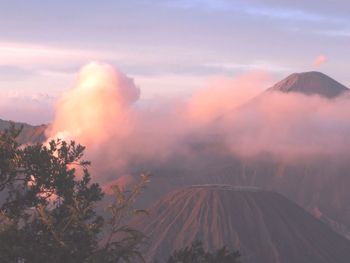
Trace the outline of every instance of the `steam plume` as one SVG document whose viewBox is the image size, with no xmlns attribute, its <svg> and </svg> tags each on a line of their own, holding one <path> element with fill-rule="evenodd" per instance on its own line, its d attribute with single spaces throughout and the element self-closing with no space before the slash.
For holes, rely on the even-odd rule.
<svg viewBox="0 0 350 263">
<path fill-rule="evenodd" d="M 118 129 L 118 134 L 120 135 L 128 131 L 128 123 L 124 121 L 130 118 L 129 106 L 133 103 L 138 100 L 140 91 L 135 85 L 133 80 L 109 65 L 95 62 L 92 62 L 81 69 L 75 86 L 62 97 L 57 103 L 55 120 L 50 131 L 50 137 L 57 137 L 65 139 L 69 138 L 78 139 L 82 144 L 93 145 L 104 142 L 111 135 L 115 129 Z"/>
<path fill-rule="evenodd" d="M 48 136 L 74 139 L 88 147 L 88 156 L 100 172 L 99 179 L 106 182 L 113 180 L 120 175 L 128 174 L 137 167 L 144 168 L 159 166 L 164 162 L 175 162 L 176 156 L 183 155 L 196 156 L 200 150 L 191 148 L 193 140 L 202 145 L 208 144 L 215 137 L 215 143 L 229 149 L 232 155 L 252 156 L 263 152 L 269 152 L 277 156 L 289 158 L 322 154 L 344 154 L 349 152 L 350 142 L 347 138 L 350 133 L 350 105 L 348 97 L 344 96 L 333 100 L 299 94 L 284 94 L 276 93 L 257 96 L 267 85 L 270 78 L 268 74 L 255 72 L 241 76 L 235 79 L 221 79 L 212 81 L 208 87 L 195 94 L 188 100 L 163 101 L 143 106 L 136 105 L 140 92 L 133 80 L 109 65 L 93 62 L 82 68 L 75 86 L 58 101 L 56 109 L 56 117 Z"/>
</svg>

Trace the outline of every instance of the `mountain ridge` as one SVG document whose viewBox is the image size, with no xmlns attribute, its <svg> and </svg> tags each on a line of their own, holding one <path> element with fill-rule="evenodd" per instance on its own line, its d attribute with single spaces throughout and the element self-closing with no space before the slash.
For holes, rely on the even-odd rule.
<svg viewBox="0 0 350 263">
<path fill-rule="evenodd" d="M 309 71 L 311 72 L 294 73 L 283 79 L 267 90 L 269 92 L 273 91 L 277 91 L 285 93 L 295 92 L 300 93 L 307 95 L 318 95 L 322 97 L 330 98 L 334 98 L 346 92 L 350 91 L 347 87 L 325 74 L 320 72 L 314 71 Z"/>
<path fill-rule="evenodd" d="M 40 143 L 45 141 L 46 139 L 46 135 L 45 135 L 47 127 L 49 126 L 44 124 L 40 125 L 31 125 L 26 123 L 10 121 L 0 119 L 0 130 L 4 130 L 10 127 L 11 124 L 14 124 L 17 129 L 22 128 L 22 130 L 18 137 L 18 141 L 25 144 L 28 143 Z"/>
</svg>

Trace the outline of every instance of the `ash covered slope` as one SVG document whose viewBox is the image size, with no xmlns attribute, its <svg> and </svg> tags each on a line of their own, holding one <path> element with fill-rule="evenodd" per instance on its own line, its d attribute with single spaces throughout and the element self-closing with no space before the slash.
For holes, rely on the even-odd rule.
<svg viewBox="0 0 350 263">
<path fill-rule="evenodd" d="M 17 140 L 21 143 L 33 143 L 44 142 L 46 138 L 45 133 L 46 130 L 48 126 L 46 125 L 42 125 L 34 126 L 24 123 L 17 123 L 16 121 L 15 126 L 18 128 L 23 127 L 22 131 Z M 9 127 L 11 123 L 10 121 L 0 120 L 0 130 L 3 130 Z"/>
<path fill-rule="evenodd" d="M 294 92 L 302 93 L 306 95 L 319 95 L 323 97 L 329 98 L 333 98 L 338 96 L 344 93 L 349 91 L 349 89 L 335 80 L 324 74 L 320 72 L 305 72 L 301 73 L 295 73 L 289 76 L 276 84 L 267 91 L 279 91 L 285 93 Z"/>
<path fill-rule="evenodd" d="M 310 215 L 298 206 L 282 196 L 276 193 L 259 190 L 255 188 L 236 188 L 225 185 L 205 185 L 188 187 L 171 193 L 151 207 L 149 215 L 141 216 L 134 222 L 134 226 L 143 231 L 149 237 L 148 244 L 145 249 L 146 255 L 146 262 L 153 262 L 156 258 L 162 262 L 174 250 L 185 246 L 198 239 L 209 249 L 216 249 L 225 245 L 229 248 L 239 249 L 242 254 L 242 262 L 247 263 L 327 263 L 331 262 L 346 263 L 350 261 L 350 242 L 334 232 L 327 226 Z"/>
</svg>

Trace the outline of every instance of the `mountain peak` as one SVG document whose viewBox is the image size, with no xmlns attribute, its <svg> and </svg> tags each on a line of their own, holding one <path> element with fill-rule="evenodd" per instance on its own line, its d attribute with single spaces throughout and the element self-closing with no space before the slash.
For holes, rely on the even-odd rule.
<svg viewBox="0 0 350 263">
<path fill-rule="evenodd" d="M 328 76 L 320 72 L 313 71 L 309 72 L 297 73 L 292 74 L 286 78 L 274 85 L 269 91 L 278 91 L 286 93 L 295 92 L 302 93 L 306 95 L 317 95 L 328 98 L 332 98 L 336 97 L 349 90 L 349 89 L 335 80 Z"/>
</svg>

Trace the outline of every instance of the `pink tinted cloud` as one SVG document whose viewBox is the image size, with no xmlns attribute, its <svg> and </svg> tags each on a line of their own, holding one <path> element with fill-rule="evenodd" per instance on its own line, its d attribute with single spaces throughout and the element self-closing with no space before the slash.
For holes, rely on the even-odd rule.
<svg viewBox="0 0 350 263">
<path fill-rule="evenodd" d="M 234 155 L 250 156 L 264 152 L 268 152 L 284 158 L 302 158 L 319 154 L 349 155 L 350 143 L 347 139 L 350 132 L 350 99 L 345 95 L 334 100 L 330 100 L 316 96 L 308 96 L 297 93 L 269 93 L 256 97 L 268 84 L 269 75 L 254 72 L 237 78 L 214 81 L 206 88 L 194 94 L 189 100 L 179 99 L 158 101 L 153 104 L 140 106 L 134 103 L 139 98 L 139 90 L 129 77 L 105 64 L 93 63 L 83 68 L 75 86 L 59 100 L 56 109 L 56 116 L 49 136 L 55 137 L 72 138 L 87 146 L 87 159 L 91 160 L 98 173 L 94 173 L 99 180 L 106 183 L 128 173 L 132 167 L 140 167 L 144 170 L 153 165 L 161 166 L 163 162 L 178 165 L 174 156 L 197 154 L 190 151 L 191 147 L 186 144 L 192 138 L 205 144 L 205 139 L 216 135 Z"/>
<path fill-rule="evenodd" d="M 298 93 L 276 93 L 264 94 L 248 105 L 226 116 L 221 131 L 225 134 L 231 149 L 237 154 L 247 156 L 253 156 L 262 152 L 268 152 L 285 159 L 296 158 L 304 159 L 309 156 L 327 155 L 338 156 L 345 156 L 349 154 L 350 143 L 346 136 L 350 130 L 350 111 L 349 96 L 346 94 L 336 99 L 331 100 L 317 96 L 308 96 Z"/>
<path fill-rule="evenodd" d="M 63 95 L 56 105 L 54 121 L 48 134 L 50 138 L 57 137 L 68 139 L 73 139 L 88 147 L 87 158 L 93 161 L 94 166 L 103 174 L 110 174 L 107 179 L 104 175 L 101 181 L 108 181 L 115 178 L 112 173 L 117 170 L 125 170 L 132 162 L 150 163 L 154 162 L 161 163 L 177 153 L 182 153 L 183 139 L 200 130 L 206 130 L 202 128 L 209 123 L 257 94 L 257 87 L 261 87 L 268 77 L 265 73 L 259 72 L 248 73 L 238 77 L 212 80 L 209 85 L 200 92 L 196 93 L 188 100 L 178 98 L 171 100 L 162 100 L 150 105 L 140 107 L 134 104 L 139 96 L 139 90 L 131 79 L 109 65 L 94 62 L 83 67 L 73 88 Z"/>
<path fill-rule="evenodd" d="M 320 66 L 324 64 L 328 61 L 328 58 L 324 55 L 322 54 L 318 56 L 314 59 L 314 63 L 312 63 L 316 66 Z"/>
<path fill-rule="evenodd" d="M 263 89 L 262 87 L 268 87 L 268 83 L 270 82 L 270 75 L 263 71 L 255 71 L 246 73 L 234 78 L 223 77 L 212 79 L 207 87 L 198 91 L 193 94 L 189 103 L 189 114 L 195 121 L 210 122 L 227 112 L 231 111 L 243 103 L 248 101 L 259 94 Z"/>
</svg>

